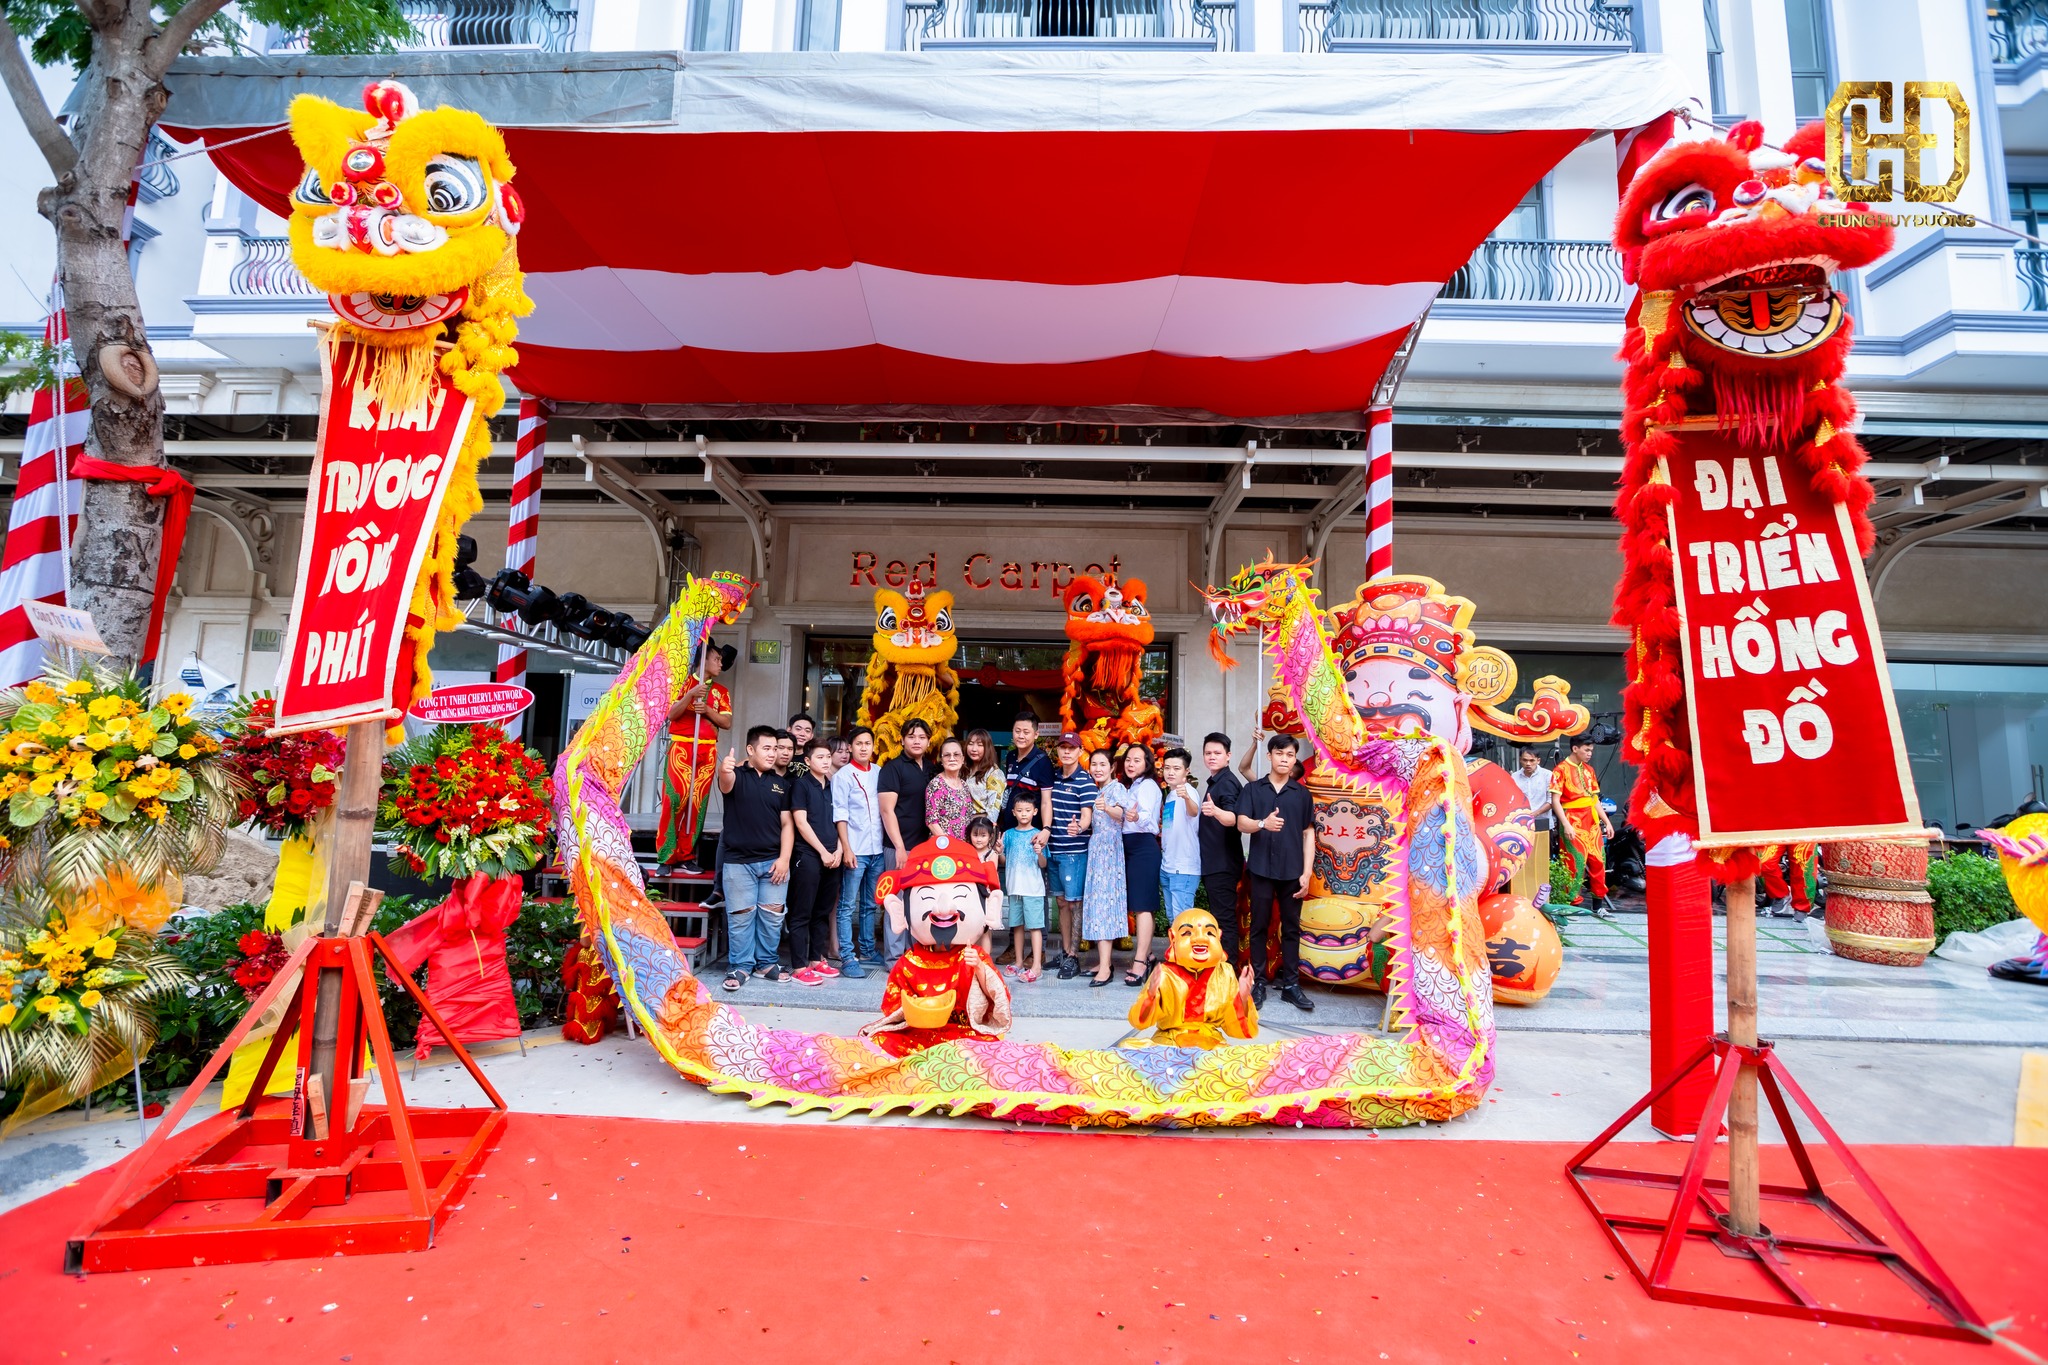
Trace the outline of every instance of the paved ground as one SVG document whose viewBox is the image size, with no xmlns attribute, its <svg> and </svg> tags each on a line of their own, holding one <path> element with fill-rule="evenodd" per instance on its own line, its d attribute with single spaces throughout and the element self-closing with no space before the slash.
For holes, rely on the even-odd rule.
<svg viewBox="0 0 2048 1365">
<path fill-rule="evenodd" d="M 2048 1047 L 2048 990 L 1992 980 L 1981 969 L 1934 959 L 1916 970 L 1869 966 L 1834 957 L 1814 924 L 1766 921 L 1760 934 L 1761 1007 L 1764 1026 L 1802 1083 L 1849 1142 L 2012 1144 L 2026 1047 Z M 1648 1088 L 1646 949 L 1643 919 L 1626 914 L 1610 925 L 1580 916 L 1566 928 L 1566 964 L 1550 997 L 1536 1007 L 1501 1007 L 1498 1081 L 1479 1111 L 1446 1125 L 1350 1135 L 1359 1140 L 1589 1140 Z M 525 1057 L 510 1043 L 485 1048 L 487 1070 L 515 1109 L 708 1121 L 825 1122 L 817 1113 L 792 1118 L 780 1106 L 754 1110 L 681 1081 L 644 1042 L 615 1037 L 595 1047 L 575 1046 L 550 1031 L 530 1035 Z M 97 1116 L 89 1123 L 73 1111 L 32 1124 L 0 1147 L 0 1209 L 26 1201 L 133 1150 L 139 1130 L 131 1112 Z M 1018 1020 L 1012 1037 L 1076 1047 L 1110 1045 L 1123 1034 L 1132 991 L 1119 985 L 1091 990 L 1085 977 L 1063 982 L 1049 978 L 1012 988 Z M 878 975 L 810 988 L 754 981 L 727 998 L 767 1026 L 848 1034 L 873 1015 L 882 985 Z M 1377 1028 L 1383 999 L 1375 993 L 1314 990 L 1316 1013 L 1304 1016 L 1274 998 L 1264 1013 L 1280 1029 L 1365 1030 Z M 445 1062 L 423 1068 L 407 1092 L 422 1104 L 469 1104 L 476 1090 L 459 1068 Z M 847 1125 L 982 1122 L 896 1116 L 839 1120 Z M 2033 1053 L 2036 1090 L 2048 1085 L 2048 1055 Z M 1234 1134 L 1286 1141 L 1293 1130 L 1252 1129 Z M 1625 1136 L 1647 1140 L 1655 1135 L 1641 1121 Z M 1216 1133 L 1161 1136 L 1215 1141 Z"/>
</svg>

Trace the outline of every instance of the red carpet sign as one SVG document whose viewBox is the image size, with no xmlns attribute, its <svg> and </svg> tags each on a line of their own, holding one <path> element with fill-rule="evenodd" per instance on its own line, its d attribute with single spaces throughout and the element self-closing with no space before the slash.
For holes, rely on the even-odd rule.
<svg viewBox="0 0 2048 1365">
<path fill-rule="evenodd" d="M 1847 511 L 1813 488 L 1790 454 L 1774 455 L 1734 443 L 1713 431 L 1677 431 L 1678 448 L 1662 467 L 1672 486 L 1671 530 L 1702 844 L 1761 844 L 1913 832 L 1922 828 L 1873 608 Z"/>
<path fill-rule="evenodd" d="M 355 344 L 322 335 L 326 384 L 297 575 L 295 607 L 278 680 L 277 729 L 344 723 L 386 717 L 396 710 L 392 691 L 408 612 L 472 405 L 436 371 L 419 402 L 389 414 L 361 378 Z"/>
</svg>

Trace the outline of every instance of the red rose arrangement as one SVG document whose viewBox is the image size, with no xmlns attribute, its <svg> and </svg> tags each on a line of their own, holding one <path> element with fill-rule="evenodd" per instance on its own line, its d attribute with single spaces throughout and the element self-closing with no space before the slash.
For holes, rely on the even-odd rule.
<svg viewBox="0 0 2048 1365">
<path fill-rule="evenodd" d="M 255 929 L 241 936 L 236 945 L 242 957 L 228 960 L 224 965 L 249 999 L 255 1000 L 285 965 L 290 957 L 279 934 Z"/>
<path fill-rule="evenodd" d="M 275 700 L 267 693 L 239 698 L 223 730 L 223 758 L 229 771 L 240 780 L 243 788 L 238 818 L 285 838 L 303 836 L 312 818 L 332 804 L 337 797 L 339 775 L 345 753 L 345 740 L 336 732 L 321 730 L 272 737 L 265 732 L 276 722 Z"/>
<path fill-rule="evenodd" d="M 525 871 L 539 862 L 552 814 L 553 786 L 539 755 L 507 737 L 497 725 L 443 725 L 394 751 L 387 760 L 378 829 L 398 843 L 397 862 L 413 875 L 423 877 L 501 876 Z"/>
</svg>

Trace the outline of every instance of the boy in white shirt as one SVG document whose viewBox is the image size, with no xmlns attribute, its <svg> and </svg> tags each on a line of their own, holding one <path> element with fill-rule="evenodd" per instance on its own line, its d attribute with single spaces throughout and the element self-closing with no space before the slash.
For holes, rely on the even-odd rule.
<svg viewBox="0 0 2048 1365">
<path fill-rule="evenodd" d="M 1178 747 L 1167 750 L 1161 765 L 1161 778 L 1165 793 L 1161 817 L 1162 873 L 1166 911 L 1169 921 L 1183 910 L 1192 908 L 1201 879 L 1200 826 L 1200 800 L 1188 778 L 1193 759 L 1187 750 Z"/>
</svg>

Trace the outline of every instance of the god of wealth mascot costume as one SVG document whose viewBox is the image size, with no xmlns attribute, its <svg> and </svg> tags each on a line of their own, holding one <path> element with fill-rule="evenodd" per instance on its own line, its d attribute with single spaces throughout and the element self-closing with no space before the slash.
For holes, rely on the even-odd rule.
<svg viewBox="0 0 2048 1365">
<path fill-rule="evenodd" d="M 1227 640 L 1257 628 L 1274 660 L 1275 678 L 1264 724 L 1309 740 L 1313 762 L 1304 779 L 1317 804 L 1317 855 L 1302 915 L 1302 974 L 1326 984 L 1381 989 L 1392 957 L 1420 946 L 1403 940 L 1411 896 L 1443 896 L 1452 882 L 1473 901 L 1499 1001 L 1533 1003 L 1547 993 L 1563 958 L 1556 932 L 1529 900 L 1500 893 L 1530 849 L 1533 816 L 1510 782 L 1476 781 L 1465 758 L 1476 726 L 1507 738 L 1531 742 L 1576 733 L 1591 721 L 1560 677 L 1539 678 L 1534 699 L 1506 712 L 1495 705 L 1514 691 L 1517 669 L 1505 652 L 1477 645 L 1469 624 L 1475 605 L 1426 577 L 1387 577 L 1360 586 L 1351 600 L 1325 616 L 1308 582 L 1311 565 L 1265 562 L 1242 571 L 1226 590 L 1205 593 L 1216 619 L 1211 652 L 1228 667 Z M 1447 878 L 1434 808 L 1446 804 L 1456 812 L 1454 875 Z"/>
<path fill-rule="evenodd" d="M 959 678 L 951 663 L 957 650 L 952 593 L 928 590 L 922 580 L 912 579 L 902 592 L 886 587 L 874 593 L 875 625 L 858 720 L 874 729 L 877 762 L 901 753 L 904 727 L 915 719 L 925 720 L 931 731 L 931 752 L 953 732 L 958 720 Z"/>
<path fill-rule="evenodd" d="M 876 892 L 897 934 L 908 933 L 912 941 L 889 974 L 882 999 L 883 1016 L 859 1031 L 896 1058 L 945 1042 L 975 1038 L 1000 1039 L 1013 1019 L 1007 988 L 995 966 L 974 946 L 985 932 L 1002 926 L 1002 898 L 993 866 L 982 861 L 971 845 L 940 835 L 912 848 L 903 866 L 881 874 Z"/>
<path fill-rule="evenodd" d="M 1063 729 L 1077 733 L 1087 754 L 1132 743 L 1151 744 L 1165 731 L 1161 708 L 1141 696 L 1144 650 L 1154 639 L 1154 626 L 1146 604 L 1147 588 L 1142 579 L 1121 583 L 1113 572 L 1101 578 L 1078 574 L 1065 590 L 1066 632 L 1070 643 L 1062 668 L 1064 684 L 1060 708 Z"/>
<path fill-rule="evenodd" d="M 451 583 L 459 528 L 481 507 L 476 468 L 491 448 L 488 421 L 505 403 L 499 375 L 516 361 L 517 318 L 531 312 L 513 244 L 525 217 L 502 134 L 475 112 L 445 107 L 423 112 L 412 90 L 393 80 L 367 86 L 362 110 L 350 110 L 313 95 L 298 95 L 288 110 L 291 136 L 307 167 L 291 197 L 290 239 L 293 263 L 312 285 L 326 292 L 337 319 L 330 342 L 343 359 L 333 382 L 355 385 L 375 398 L 387 418 L 425 408 L 438 386 L 436 372 L 475 403 L 411 606 L 400 678 L 410 669 L 412 698 L 425 698 L 432 686 L 425 662 L 436 632 L 462 623 Z"/>
<path fill-rule="evenodd" d="M 1195 908 L 1179 912 L 1168 931 L 1165 959 L 1153 971 L 1127 1015 L 1133 1029 L 1154 1029 L 1150 1038 L 1129 1041 L 1120 1046 L 1135 1048 L 1156 1045 L 1214 1049 L 1226 1036 L 1249 1040 L 1258 1032 L 1251 967 L 1246 966 L 1236 973 L 1224 951 L 1220 925 L 1207 910 Z"/>
</svg>

